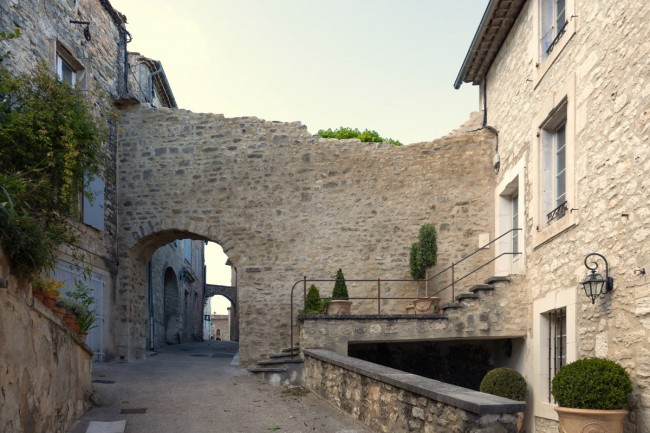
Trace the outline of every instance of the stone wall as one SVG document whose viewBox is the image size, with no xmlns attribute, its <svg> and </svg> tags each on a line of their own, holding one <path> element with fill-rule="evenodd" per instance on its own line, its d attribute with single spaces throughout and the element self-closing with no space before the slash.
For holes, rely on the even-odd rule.
<svg viewBox="0 0 650 433">
<path fill-rule="evenodd" d="M 29 284 L 11 276 L 7 260 L 0 249 L 0 277 L 9 279 L 9 288 L 0 288 L 0 363 L 2 371 L 0 375 L 0 422 L 3 433 L 38 433 L 43 432 L 66 433 L 71 425 L 88 407 L 88 401 L 92 392 L 91 377 L 91 365 L 92 353 L 68 328 L 51 310 L 32 297 Z"/>
<path fill-rule="evenodd" d="M 650 279 L 634 270 L 647 269 L 650 262 L 650 242 L 648 196 L 650 165 L 650 38 L 650 2 L 623 2 L 575 0 L 575 9 L 569 19 L 575 22 L 577 32 L 565 34 L 566 44 L 541 80 L 537 75 L 537 37 L 534 33 L 536 1 L 527 2 L 489 72 L 487 79 L 488 123 L 499 130 L 499 150 L 502 168 L 496 180 L 499 184 L 518 163 L 524 165 L 525 189 L 525 219 L 524 229 L 526 264 L 524 281 L 530 305 L 567 290 L 577 294 L 575 325 L 575 341 L 570 348 L 575 357 L 603 356 L 621 362 L 631 374 L 635 388 L 626 432 L 650 432 L 650 343 Z M 568 188 L 574 188 L 574 198 L 569 204 L 575 224 L 544 243 L 534 242 L 540 228 L 534 222 L 538 198 L 535 194 L 535 186 L 540 177 L 535 168 L 534 146 L 539 125 L 532 121 L 548 114 L 550 97 L 567 80 L 574 82 L 575 95 L 569 97 L 569 115 L 574 126 L 574 159 L 568 161 L 576 176 Z M 615 284 L 614 291 L 593 304 L 584 295 L 578 283 L 588 273 L 582 261 L 591 251 L 606 255 Z M 536 347 L 543 345 L 532 330 L 538 317 L 531 316 L 529 324 L 529 352 L 527 376 L 534 399 L 539 400 L 544 387 L 538 380 Z M 551 410 L 545 415 L 536 409 L 536 432 L 549 433 L 557 428 Z"/>
<path fill-rule="evenodd" d="M 408 252 L 422 223 L 434 223 L 438 229 L 441 266 L 477 248 L 479 234 L 492 232 L 493 205 L 490 196 L 493 186 L 490 150 L 494 145 L 492 133 L 481 131 L 448 136 L 437 141 L 402 147 L 348 140 L 326 140 L 312 135 L 299 123 L 268 122 L 254 118 L 227 118 L 214 114 L 196 114 L 187 111 L 136 107 L 122 110 L 119 132 L 119 210 L 122 223 L 119 236 L 120 274 L 118 285 L 118 351 L 125 360 L 143 356 L 144 337 L 142 292 L 147 257 L 159 246 L 181 236 L 215 241 L 221 245 L 238 271 L 241 358 L 244 365 L 289 344 L 289 296 L 292 285 L 303 277 L 331 279 L 341 267 L 348 279 L 371 278 L 408 278 Z M 382 294 L 416 295 L 413 284 L 382 284 Z M 376 293 L 374 283 L 369 286 L 348 284 L 352 297 Z M 332 287 L 320 287 L 323 294 L 329 293 Z M 404 304 L 393 307 L 403 312 Z"/>
<path fill-rule="evenodd" d="M 472 433 L 513 433 L 517 431 L 517 418 L 516 413 L 525 409 L 525 404 L 447 384 L 363 361 L 334 354 L 325 350 L 306 351 L 305 368 L 305 386 L 318 395 L 375 432 Z"/>
<path fill-rule="evenodd" d="M 57 51 L 62 53 L 75 64 L 78 86 L 87 92 L 91 108 L 102 106 L 106 109 L 113 109 L 112 101 L 117 100 L 126 91 L 123 81 L 125 45 L 123 35 L 104 5 L 109 3 L 101 0 L 8 0 L 0 2 L 0 31 L 10 32 L 17 28 L 21 31 L 21 36 L 10 40 L 0 40 L 0 54 L 10 50 L 11 55 L 2 64 L 14 73 L 32 71 L 40 62 L 55 72 Z M 106 324 L 103 337 L 106 360 L 113 357 L 114 290 L 117 272 L 116 241 L 117 225 L 115 172 L 116 150 L 116 133 L 112 118 L 106 118 L 106 122 L 109 127 L 109 138 L 104 144 L 106 166 L 101 176 L 105 183 L 104 200 L 104 232 L 78 222 L 80 243 L 74 250 L 62 249 L 61 259 L 71 262 L 75 256 L 77 262 L 81 259 L 95 271 L 103 275 L 106 284 L 103 303 L 105 307 L 103 314 Z M 71 24 L 69 20 L 90 21 L 91 41 L 86 40 L 83 32 L 84 26 Z"/>
</svg>

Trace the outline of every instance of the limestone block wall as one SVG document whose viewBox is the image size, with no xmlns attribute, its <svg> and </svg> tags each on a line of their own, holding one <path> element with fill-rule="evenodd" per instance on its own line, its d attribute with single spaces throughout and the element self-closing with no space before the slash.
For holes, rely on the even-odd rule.
<svg viewBox="0 0 650 433">
<path fill-rule="evenodd" d="M 620 2 L 575 0 L 576 33 L 565 35 L 570 39 L 541 80 L 536 77 L 536 36 L 533 31 L 537 1 L 527 2 L 513 29 L 492 66 L 487 78 L 488 123 L 500 131 L 499 150 L 502 168 L 497 183 L 520 162 L 524 163 L 526 213 L 524 230 L 526 259 L 525 280 L 530 304 L 565 289 L 577 292 L 575 349 L 577 357 L 602 356 L 619 361 L 629 370 L 635 385 L 629 431 L 648 432 L 650 424 L 649 360 L 650 356 L 650 309 L 646 307 L 650 298 L 649 277 L 633 272 L 650 264 L 650 243 L 648 195 L 650 164 L 650 34 L 650 4 L 646 2 Z M 574 83 L 575 95 L 569 99 L 569 116 L 574 116 L 574 159 L 571 163 L 575 173 L 571 186 L 575 188 L 575 199 L 569 204 L 576 224 L 543 244 L 533 242 L 537 229 L 533 216 L 536 206 L 534 187 L 539 178 L 535 168 L 534 144 L 538 125 L 533 120 L 549 109 L 549 97 L 567 79 Z M 592 304 L 582 293 L 578 283 L 588 273 L 582 261 L 591 251 L 606 255 L 615 281 L 615 291 Z M 533 370 L 535 345 L 540 345 L 532 331 L 536 317 L 530 316 L 528 378 L 535 396 L 540 390 Z M 550 432 L 557 428 L 553 419 L 538 417 L 535 421 L 536 432 Z"/>
<path fill-rule="evenodd" d="M 289 290 L 301 277 L 331 279 L 341 267 L 348 279 L 373 278 L 408 278 L 408 251 L 422 223 L 434 223 L 438 229 L 440 262 L 455 260 L 477 248 L 479 233 L 492 233 L 493 204 L 490 198 L 494 180 L 490 154 L 494 144 L 492 133 L 483 131 L 452 135 L 436 141 L 398 148 L 387 145 L 322 139 L 312 135 L 299 123 L 269 122 L 254 118 L 225 118 L 221 115 L 192 113 L 188 111 L 135 107 L 122 110 L 119 131 L 119 156 L 120 274 L 117 293 L 118 355 L 127 359 L 142 356 L 144 307 L 143 278 L 147 257 L 159 246 L 175 238 L 209 239 L 220 244 L 238 271 L 241 359 L 244 364 L 289 344 Z M 414 285 L 382 284 L 382 293 L 415 296 Z M 349 285 L 352 297 L 375 292 L 375 287 Z M 329 293 L 334 285 L 321 287 L 322 294 Z"/>
<path fill-rule="evenodd" d="M 2 371 L 0 375 L 0 424 L 4 433 L 14 433 L 67 432 L 71 425 L 88 407 L 88 399 L 92 392 L 91 377 L 91 365 L 92 353 L 86 346 L 81 344 L 62 322 L 51 311 L 32 296 L 30 286 L 26 281 L 18 280 L 11 275 L 7 259 L 0 249 L 0 277 L 9 279 L 9 288 L 0 288 L 0 363 Z"/>
<path fill-rule="evenodd" d="M 472 433 L 513 433 L 517 431 L 517 412 L 525 409 L 525 404 L 469 390 L 352 358 L 338 357 L 324 350 L 307 351 L 305 366 L 305 385 L 312 391 L 375 432 Z"/>
</svg>

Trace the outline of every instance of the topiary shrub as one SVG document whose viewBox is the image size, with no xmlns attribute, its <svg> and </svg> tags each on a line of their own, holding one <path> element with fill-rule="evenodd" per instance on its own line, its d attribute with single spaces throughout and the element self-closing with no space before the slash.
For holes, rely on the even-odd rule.
<svg viewBox="0 0 650 433">
<path fill-rule="evenodd" d="M 435 265 L 437 262 L 437 233 L 434 224 L 425 224 L 420 227 L 418 239 L 422 264 L 425 269 Z"/>
<path fill-rule="evenodd" d="M 586 358 L 564 365 L 556 374 L 552 381 L 552 394 L 559 406 L 568 408 L 609 410 L 622 409 L 626 407 L 629 395 L 632 391 L 632 383 L 626 370 L 616 362 L 601 358 Z"/>
<path fill-rule="evenodd" d="M 323 311 L 323 305 L 318 288 L 313 284 L 308 288 L 308 290 L 306 295 L 305 308 L 304 314 L 321 314 Z"/>
<path fill-rule="evenodd" d="M 480 387 L 480 391 L 486 393 L 518 401 L 525 401 L 527 390 L 527 385 L 525 380 L 519 372 L 510 368 L 495 368 L 487 373 L 481 382 Z"/>
<path fill-rule="evenodd" d="M 345 280 L 343 273 L 341 268 L 337 272 L 335 285 L 333 291 L 332 299 L 334 300 L 338 299 L 339 300 L 348 300 L 349 298 L 347 286 Z"/>
</svg>

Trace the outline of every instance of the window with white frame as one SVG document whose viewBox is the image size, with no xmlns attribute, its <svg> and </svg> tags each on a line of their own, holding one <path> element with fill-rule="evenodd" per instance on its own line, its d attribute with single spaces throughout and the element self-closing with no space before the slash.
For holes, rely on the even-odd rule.
<svg viewBox="0 0 650 433">
<path fill-rule="evenodd" d="M 578 340 L 576 327 L 577 307 L 577 290 L 570 288 L 550 291 L 533 302 L 533 371 L 535 379 L 533 383 L 534 405 L 535 416 L 557 420 L 557 414 L 554 409 L 556 406 L 551 393 L 552 380 L 559 369 L 564 365 L 577 359 Z"/>
<path fill-rule="evenodd" d="M 515 165 L 504 172 L 502 181 L 496 186 L 495 202 L 496 220 L 495 233 L 499 238 L 495 245 L 495 275 L 503 276 L 525 273 L 524 222 L 524 198 L 525 192 L 524 177 L 526 157 L 522 157 Z"/>
<path fill-rule="evenodd" d="M 547 340 L 547 360 L 546 365 L 547 371 L 546 379 L 548 391 L 547 399 L 548 403 L 555 403 L 551 393 L 552 381 L 559 369 L 566 364 L 567 356 L 567 335 L 566 308 L 560 308 L 544 313 L 543 321 L 547 328 L 548 335 Z"/>
<path fill-rule="evenodd" d="M 59 53 L 57 53 L 56 62 L 56 70 L 57 74 L 61 80 L 67 83 L 72 86 L 75 86 L 77 82 L 77 72 L 75 68 Z"/>
<path fill-rule="evenodd" d="M 568 22 L 566 14 L 566 0 L 540 0 L 540 49 L 542 60 L 548 57 L 565 33 Z"/>
<path fill-rule="evenodd" d="M 566 174 L 567 164 L 567 154 L 566 150 L 567 138 L 566 128 L 567 118 L 567 105 L 565 100 L 542 126 L 540 132 L 541 143 L 540 150 L 542 193 L 542 213 L 545 218 L 545 225 L 549 225 L 565 216 L 568 209 L 567 200 L 567 178 Z"/>
</svg>

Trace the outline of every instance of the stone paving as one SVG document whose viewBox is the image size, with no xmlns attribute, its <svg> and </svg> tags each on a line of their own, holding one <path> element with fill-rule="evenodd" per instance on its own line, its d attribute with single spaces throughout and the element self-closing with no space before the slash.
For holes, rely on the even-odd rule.
<svg viewBox="0 0 650 433">
<path fill-rule="evenodd" d="M 102 426 L 97 423 L 90 426 L 91 422 L 126 421 L 124 433 L 174 433 L 255 432 L 304 433 L 311 432 L 334 433 L 370 433 L 327 403 L 301 388 L 274 387 L 236 365 L 237 344 L 232 342 L 208 341 L 172 346 L 146 359 L 131 363 L 96 363 L 93 367 L 93 383 L 100 406 L 92 409 L 77 421 L 69 433 L 83 433 Z"/>
</svg>

